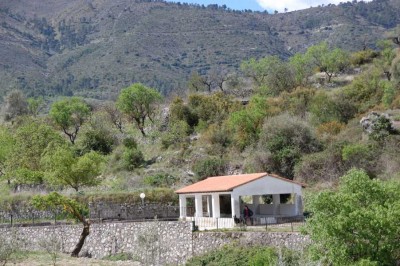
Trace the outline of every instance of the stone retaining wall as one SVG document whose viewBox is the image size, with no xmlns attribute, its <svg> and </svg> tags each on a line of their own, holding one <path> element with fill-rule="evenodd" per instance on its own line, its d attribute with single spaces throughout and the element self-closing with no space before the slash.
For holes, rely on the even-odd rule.
<svg viewBox="0 0 400 266">
<path fill-rule="evenodd" d="M 102 258 L 109 255 L 120 253 L 131 253 L 136 260 L 141 261 L 145 264 L 162 265 L 178 265 L 183 264 L 193 256 L 199 255 L 221 247 L 225 244 L 236 242 L 246 245 L 264 245 L 283 246 L 293 249 L 297 249 L 309 242 L 308 238 L 297 233 L 240 232 L 191 232 L 191 222 L 164 222 L 156 221 L 151 222 L 107 223 L 91 225 L 90 233 L 80 254 L 97 258 Z M 1 241 L 10 241 L 10 238 L 19 239 L 21 248 L 32 250 L 43 250 L 43 244 L 50 245 L 51 241 L 56 239 L 61 245 L 61 251 L 67 253 L 71 252 L 78 240 L 82 229 L 81 225 L 30 227 L 0 228 L 0 235 Z"/>
</svg>

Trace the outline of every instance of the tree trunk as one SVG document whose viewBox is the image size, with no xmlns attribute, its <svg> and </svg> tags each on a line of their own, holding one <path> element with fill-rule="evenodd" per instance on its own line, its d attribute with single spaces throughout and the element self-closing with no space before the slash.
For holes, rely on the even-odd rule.
<svg viewBox="0 0 400 266">
<path fill-rule="evenodd" d="M 89 222 L 85 222 L 84 225 L 83 230 L 79 239 L 79 240 L 74 249 L 71 253 L 71 256 L 74 257 L 78 257 L 79 253 L 81 250 L 84 244 L 84 242 L 86 238 L 89 234 L 90 224 Z"/>
</svg>

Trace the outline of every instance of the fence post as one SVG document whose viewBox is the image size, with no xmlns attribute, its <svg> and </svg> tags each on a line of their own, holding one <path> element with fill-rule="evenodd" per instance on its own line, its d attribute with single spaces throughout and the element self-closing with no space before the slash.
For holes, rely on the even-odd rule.
<svg viewBox="0 0 400 266">
<path fill-rule="evenodd" d="M 14 214 L 10 213 L 10 217 L 11 227 L 13 226 L 13 215 Z"/>
</svg>

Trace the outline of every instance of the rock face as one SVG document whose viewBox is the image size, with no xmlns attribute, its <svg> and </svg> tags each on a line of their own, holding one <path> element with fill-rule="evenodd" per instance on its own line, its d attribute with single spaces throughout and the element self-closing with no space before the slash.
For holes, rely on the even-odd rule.
<svg viewBox="0 0 400 266">
<path fill-rule="evenodd" d="M 399 133 L 394 126 L 391 118 L 389 114 L 384 113 L 380 114 L 376 112 L 371 112 L 367 117 L 363 117 L 360 121 L 360 123 L 362 126 L 365 132 L 368 133 L 369 137 L 377 141 L 381 141 L 390 135 L 397 134 Z"/>
<path fill-rule="evenodd" d="M 219 248 L 228 243 L 237 242 L 247 246 L 252 245 L 261 245 L 284 246 L 291 249 L 299 249 L 310 241 L 308 237 L 297 233 L 240 232 L 192 232 L 190 222 L 154 222 L 111 223 L 93 224 L 80 255 L 98 258 L 120 253 L 129 253 L 134 258 L 148 265 L 181 265 L 193 256 L 200 255 L 212 250 Z M 43 243 L 59 243 L 62 252 L 71 252 L 77 242 L 82 229 L 80 225 L 70 225 L 66 226 L 26 227 L 15 228 L 11 230 L 7 228 L 0 228 L 0 234 L 5 244 L 13 238 L 20 240 L 20 247 L 27 250 L 43 250 Z"/>
<path fill-rule="evenodd" d="M 364 117 L 360 120 L 360 123 L 364 130 L 368 133 L 371 134 L 376 126 L 376 124 L 380 119 L 384 118 L 390 120 L 390 118 L 388 114 L 384 113 L 380 114 L 377 112 L 372 111 L 368 116 Z"/>
</svg>

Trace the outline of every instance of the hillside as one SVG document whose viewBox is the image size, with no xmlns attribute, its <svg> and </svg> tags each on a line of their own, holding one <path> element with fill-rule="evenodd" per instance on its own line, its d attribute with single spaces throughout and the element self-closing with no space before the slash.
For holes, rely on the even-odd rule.
<svg viewBox="0 0 400 266">
<path fill-rule="evenodd" d="M 283 58 L 287 58 L 297 52 L 304 52 L 306 48 L 323 40 L 328 41 L 331 45 L 354 50 L 375 46 L 376 41 L 388 30 L 400 23 L 400 3 L 395 0 L 383 0 L 366 3 L 362 2 L 311 8 L 306 10 L 276 14 L 236 11 L 214 6 L 205 7 L 185 4 L 176 4 L 159 1 L 136 1 L 120 0 L 116 1 L 94 0 L 87 1 L 73 0 L 16 0 L 0 2 L 0 97 L 15 87 L 22 90 L 29 96 L 48 95 L 78 95 L 101 99 L 114 99 L 121 89 L 135 82 L 141 82 L 153 87 L 165 94 L 185 90 L 188 78 L 194 70 L 204 75 L 214 68 L 219 67 L 232 71 L 238 68 L 241 62 L 252 57 L 259 58 L 268 55 L 278 55 Z"/>
</svg>

